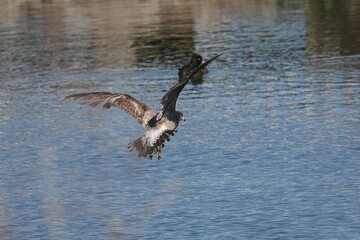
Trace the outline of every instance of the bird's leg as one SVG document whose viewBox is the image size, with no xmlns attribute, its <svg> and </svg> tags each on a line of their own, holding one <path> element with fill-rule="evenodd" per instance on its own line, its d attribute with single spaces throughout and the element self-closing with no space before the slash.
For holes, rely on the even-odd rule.
<svg viewBox="0 0 360 240">
<path fill-rule="evenodd" d="M 162 154 L 160 150 L 157 154 L 158 160 L 159 162 L 161 160 Z"/>
<path fill-rule="evenodd" d="M 161 151 L 161 145 L 160 145 L 157 151 L 157 155 L 158 161 L 160 161 L 162 156 Z"/>
</svg>

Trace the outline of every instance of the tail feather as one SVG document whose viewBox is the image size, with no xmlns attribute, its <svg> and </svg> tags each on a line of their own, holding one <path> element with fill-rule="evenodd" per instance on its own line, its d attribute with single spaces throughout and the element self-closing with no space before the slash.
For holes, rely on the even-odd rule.
<svg viewBox="0 0 360 240">
<path fill-rule="evenodd" d="M 129 144 L 128 148 L 131 153 L 134 149 L 138 153 L 138 157 L 145 157 L 149 156 L 150 157 L 158 152 L 161 152 L 161 148 L 165 147 L 164 146 L 165 141 L 169 141 L 170 137 L 174 135 L 174 131 L 165 131 L 159 138 L 153 146 L 150 145 L 147 140 L 145 135 L 142 136 L 137 139 Z"/>
<path fill-rule="evenodd" d="M 128 148 L 130 152 L 134 150 L 136 150 L 138 153 L 138 157 L 147 157 L 148 155 L 152 155 L 154 151 L 155 150 L 150 147 L 149 147 L 146 141 L 145 135 L 141 136 L 143 137 L 140 137 L 128 145 Z"/>
</svg>

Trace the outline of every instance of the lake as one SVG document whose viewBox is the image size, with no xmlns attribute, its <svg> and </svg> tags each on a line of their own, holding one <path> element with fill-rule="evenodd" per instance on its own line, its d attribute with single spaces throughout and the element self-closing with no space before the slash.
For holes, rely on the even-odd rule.
<svg viewBox="0 0 360 240">
<path fill-rule="evenodd" d="M 21 0 L 0 0 L 0 205 L 0 239 L 293 239 L 360 239 L 360 2 L 356 0 L 288 0 L 214 0 L 210 1 L 146 0 L 129 1 Z M 190 82 L 179 95 L 177 110 L 182 111 L 187 121 L 179 124 L 178 131 L 164 149 L 161 160 L 142 158 L 127 150 L 127 145 L 145 132 L 130 115 L 116 108 L 93 108 L 75 101 L 60 101 L 67 95 L 84 92 L 99 91 L 127 93 L 158 111 L 161 98 L 178 80 L 178 69 L 189 62 L 192 51 L 201 54 L 205 60 L 222 53 L 220 57 L 208 66 L 209 72 L 201 80 Z"/>
</svg>

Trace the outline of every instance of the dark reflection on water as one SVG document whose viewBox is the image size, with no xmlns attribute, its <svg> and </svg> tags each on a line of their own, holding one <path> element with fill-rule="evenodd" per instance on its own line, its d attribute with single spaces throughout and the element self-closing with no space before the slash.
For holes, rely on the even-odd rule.
<svg viewBox="0 0 360 240">
<path fill-rule="evenodd" d="M 194 49 L 194 37 L 195 33 L 194 26 L 194 21 L 191 10 L 191 5 L 187 6 L 186 5 L 176 8 L 172 2 L 160 6 L 157 21 L 144 24 L 145 23 L 139 23 L 139 25 L 134 27 L 138 33 L 133 34 L 131 48 L 133 48 L 136 57 L 136 61 L 141 64 L 146 63 L 152 63 L 156 62 L 163 63 L 169 61 L 173 61 L 177 58 L 174 55 L 178 56 L 182 54 L 187 54 L 186 57 L 190 56 Z"/>
<path fill-rule="evenodd" d="M 333 56 L 359 54 L 360 50 L 360 18 L 356 16 L 360 13 L 360 4 L 358 1 L 350 0 L 343 1 L 330 0 L 326 1 L 307 1 L 306 6 L 307 20 L 309 35 L 308 44 L 309 42 L 309 49 L 316 54 L 335 55 Z"/>
<path fill-rule="evenodd" d="M 359 126 L 360 112 L 360 59 L 359 38 L 360 5 L 357 0 L 335 1 L 330 0 L 316 1 L 174 1 L 0 1 L 0 162 L 0 239 L 255 239 L 359 239 L 360 131 Z M 127 152 L 127 144 L 144 132 L 130 116 L 116 110 L 95 109 L 76 103 L 58 101 L 68 94 L 87 91 L 108 91 L 128 93 L 158 110 L 159 101 L 167 89 L 177 82 L 177 69 L 188 62 L 192 51 L 200 52 L 207 59 L 219 53 L 224 54 L 209 66 L 209 74 L 204 76 L 203 81 L 186 86 L 179 99 L 178 106 L 188 120 L 180 125 L 178 133 L 165 147 L 162 162 L 136 158 L 136 154 Z"/>
</svg>

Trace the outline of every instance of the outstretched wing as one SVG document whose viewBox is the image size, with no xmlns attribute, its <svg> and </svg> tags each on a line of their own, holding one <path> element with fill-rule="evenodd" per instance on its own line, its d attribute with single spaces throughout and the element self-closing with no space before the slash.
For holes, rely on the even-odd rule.
<svg viewBox="0 0 360 240">
<path fill-rule="evenodd" d="M 167 92 L 163 97 L 161 101 L 160 108 L 160 115 L 162 115 L 166 112 L 175 112 L 176 102 L 179 95 L 182 90 L 189 81 L 189 78 L 185 78 L 185 80 L 184 80 L 170 88 Z"/>
<path fill-rule="evenodd" d="M 161 101 L 161 113 L 159 114 L 163 115 L 166 112 L 175 112 L 176 102 L 180 93 L 185 86 L 189 81 L 196 73 L 202 69 L 203 69 L 211 62 L 223 54 L 219 54 L 203 63 L 191 71 L 189 75 L 186 76 L 185 79 L 171 87 L 168 91 L 163 97 Z"/>
<path fill-rule="evenodd" d="M 217 58 L 223 54 L 219 54 L 214 57 L 204 62 L 196 68 L 193 70 L 192 71 L 186 78 L 188 80 L 192 77 L 199 71 L 202 69 L 203 69 L 210 63 Z"/>
<path fill-rule="evenodd" d="M 64 100 L 71 99 L 78 100 L 76 99 L 92 101 L 90 106 L 95 107 L 103 103 L 102 107 L 108 109 L 112 107 L 118 107 L 133 116 L 142 126 L 146 127 L 149 120 L 154 117 L 157 113 L 147 106 L 129 95 L 125 94 L 104 92 L 92 92 L 88 93 L 82 93 L 70 95 L 65 97 Z"/>
</svg>

